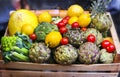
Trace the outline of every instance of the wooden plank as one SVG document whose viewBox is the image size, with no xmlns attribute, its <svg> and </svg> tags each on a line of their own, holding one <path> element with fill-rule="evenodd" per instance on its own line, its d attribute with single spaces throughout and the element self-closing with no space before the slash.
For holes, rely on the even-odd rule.
<svg viewBox="0 0 120 77">
<path fill-rule="evenodd" d="M 27 71 L 13 70 L 0 70 L 0 74 L 1 76 L 0 77 L 117 77 L 118 76 L 118 72 L 112 73 L 107 73 L 103 72 L 105 73 L 90 72 L 81 72 L 83 73 L 77 72 L 57 72 L 43 71 Z"/>
<path fill-rule="evenodd" d="M 114 61 L 114 63 L 120 63 L 120 44 L 119 40 L 115 27 L 113 20 L 112 23 L 112 27 L 110 29 L 111 35 L 114 42 L 114 43 L 116 50 L 116 55 Z M 112 18 L 110 14 L 109 12 L 108 14 L 110 18 L 111 20 Z"/>
<path fill-rule="evenodd" d="M 89 64 L 91 65 L 80 64 L 66 65 L 68 66 L 57 64 L 42 64 L 34 63 L 20 62 L 11 62 L 6 64 L 5 65 L 3 61 L 0 61 L 0 68 L 5 69 L 12 69 L 27 70 L 37 70 L 35 71 L 45 70 L 60 71 L 120 71 L 120 63 L 105 64 Z"/>
<path fill-rule="evenodd" d="M 114 23 L 113 22 L 112 20 L 112 27 L 110 29 L 111 35 L 114 42 L 114 44 L 116 48 L 117 54 L 120 54 L 120 44 L 117 33 L 115 27 Z M 108 13 L 110 17 L 110 19 L 112 19 L 111 15 L 109 14 L 111 13 Z"/>
</svg>

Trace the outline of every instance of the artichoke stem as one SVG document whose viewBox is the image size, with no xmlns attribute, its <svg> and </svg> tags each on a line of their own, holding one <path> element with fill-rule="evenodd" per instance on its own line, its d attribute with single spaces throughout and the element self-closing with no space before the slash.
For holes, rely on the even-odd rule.
<svg viewBox="0 0 120 77">
<path fill-rule="evenodd" d="M 107 37 L 108 36 L 107 31 L 103 32 L 102 33 L 103 37 Z"/>
</svg>

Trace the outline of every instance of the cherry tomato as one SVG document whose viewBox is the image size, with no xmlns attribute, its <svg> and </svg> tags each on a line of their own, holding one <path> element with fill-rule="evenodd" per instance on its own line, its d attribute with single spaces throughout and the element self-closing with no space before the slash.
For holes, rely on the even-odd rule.
<svg viewBox="0 0 120 77">
<path fill-rule="evenodd" d="M 67 16 L 63 18 L 69 20 L 70 18 L 71 17 Z"/>
<path fill-rule="evenodd" d="M 69 41 L 68 38 L 65 37 L 61 39 L 61 44 L 64 45 L 68 44 Z"/>
<path fill-rule="evenodd" d="M 111 44 L 106 48 L 107 52 L 112 53 L 115 51 L 115 47 L 114 44 Z"/>
<path fill-rule="evenodd" d="M 71 27 L 72 25 L 72 28 L 79 28 L 79 23 L 77 22 L 73 22 L 75 23 L 72 23 Z"/>
<path fill-rule="evenodd" d="M 83 31 L 86 31 L 88 29 L 84 27 L 80 29 Z"/>
<path fill-rule="evenodd" d="M 60 22 L 62 22 L 66 25 L 68 22 L 68 20 L 66 19 L 64 19 Z"/>
<path fill-rule="evenodd" d="M 94 35 L 93 34 L 89 34 L 91 35 L 88 35 L 87 40 L 89 42 L 93 42 L 94 43 L 96 39 Z"/>
<path fill-rule="evenodd" d="M 34 40 L 32 41 L 36 40 L 37 37 L 36 34 L 32 33 L 34 34 L 31 34 L 29 35 L 30 39 Z"/>
<path fill-rule="evenodd" d="M 103 40 L 101 44 L 103 48 L 107 48 L 111 43 L 107 40 Z"/>
<path fill-rule="evenodd" d="M 66 26 L 65 25 L 65 23 L 61 21 L 60 22 L 59 21 L 57 25 L 58 27 L 58 28 Z"/>
<path fill-rule="evenodd" d="M 67 32 L 67 28 L 65 27 L 61 27 L 59 30 L 61 34 L 63 34 Z"/>
</svg>

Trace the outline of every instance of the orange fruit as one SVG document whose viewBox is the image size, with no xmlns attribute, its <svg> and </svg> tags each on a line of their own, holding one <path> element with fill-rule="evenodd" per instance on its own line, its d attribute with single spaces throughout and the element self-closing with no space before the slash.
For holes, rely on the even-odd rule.
<svg viewBox="0 0 120 77">
<path fill-rule="evenodd" d="M 84 10 L 80 5 L 76 4 L 75 4 L 73 5 L 72 5 L 68 8 L 67 15 L 71 17 L 74 16 L 80 16 L 84 11 Z"/>
<path fill-rule="evenodd" d="M 24 34 L 28 35 L 33 34 L 34 30 L 34 28 L 29 24 L 24 24 L 21 29 L 21 32 Z"/>
<path fill-rule="evenodd" d="M 80 15 L 78 19 L 78 24 L 79 22 L 80 27 L 86 27 L 90 24 L 91 20 L 90 14 L 88 13 L 84 13 Z"/>
</svg>

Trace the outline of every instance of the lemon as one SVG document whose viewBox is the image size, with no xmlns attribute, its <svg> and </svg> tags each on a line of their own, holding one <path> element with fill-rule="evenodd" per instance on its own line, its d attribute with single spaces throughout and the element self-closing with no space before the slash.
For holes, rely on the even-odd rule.
<svg viewBox="0 0 120 77">
<path fill-rule="evenodd" d="M 31 26 L 35 29 L 36 28 L 38 24 L 38 20 L 36 15 L 32 12 L 28 10 L 24 9 L 19 9 L 21 10 L 18 10 L 14 12 L 10 15 L 10 18 L 8 24 L 8 30 L 10 35 L 13 35 L 17 32 L 21 32 L 22 25 L 27 24 L 32 24 L 29 26 Z"/>
<path fill-rule="evenodd" d="M 24 24 L 21 29 L 21 32 L 24 34 L 28 35 L 33 34 L 34 30 L 34 28 L 29 24 Z"/>
<path fill-rule="evenodd" d="M 62 34 L 61 36 L 60 32 L 56 31 L 53 31 L 51 32 L 47 35 L 45 39 L 45 43 L 50 47 L 53 48 L 59 45 L 62 38 Z"/>
<path fill-rule="evenodd" d="M 80 27 L 86 27 L 90 24 L 91 20 L 90 14 L 88 13 L 84 13 L 80 15 L 78 19 L 78 23 L 80 24 Z"/>
<path fill-rule="evenodd" d="M 80 5 L 76 4 L 75 4 L 73 5 L 72 5 L 68 8 L 67 15 L 71 17 L 74 16 L 80 16 L 84 11 L 84 10 Z"/>
<path fill-rule="evenodd" d="M 78 22 L 78 17 L 76 16 L 71 17 L 68 21 L 68 25 L 69 23 L 70 25 L 75 22 Z"/>
<path fill-rule="evenodd" d="M 39 23 L 44 22 L 51 22 L 52 21 L 52 17 L 48 11 L 44 11 L 46 12 L 42 12 L 38 17 L 39 21 Z"/>
</svg>

